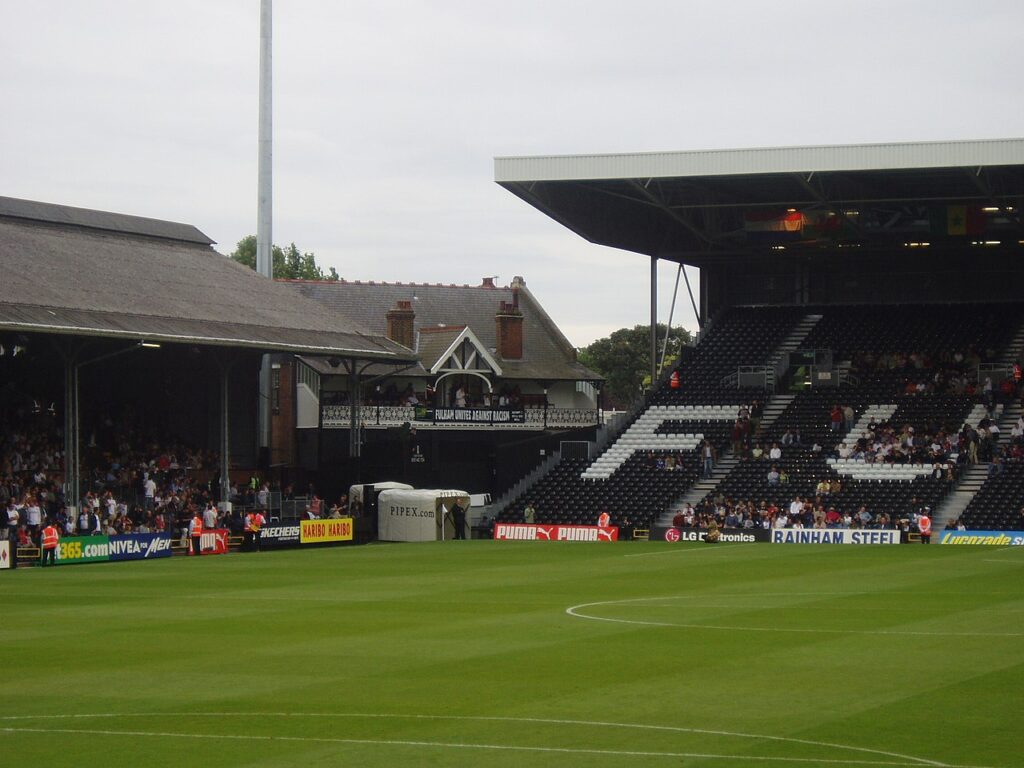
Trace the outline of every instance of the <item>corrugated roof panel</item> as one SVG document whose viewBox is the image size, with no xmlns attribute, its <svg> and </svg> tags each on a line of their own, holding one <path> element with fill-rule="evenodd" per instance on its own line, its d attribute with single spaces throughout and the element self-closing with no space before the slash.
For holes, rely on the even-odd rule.
<svg viewBox="0 0 1024 768">
<path fill-rule="evenodd" d="M 209 245 L 215 242 L 192 225 L 124 214 L 73 207 L 0 196 L 0 216 L 130 234 Z"/>
<path fill-rule="evenodd" d="M 933 142 L 765 148 L 649 153 L 495 158 L 495 180 L 499 183 L 538 181 L 665 178 L 831 171 L 904 169 L 1014 165 L 1024 164 L 1024 138 L 975 141 Z"/>
</svg>

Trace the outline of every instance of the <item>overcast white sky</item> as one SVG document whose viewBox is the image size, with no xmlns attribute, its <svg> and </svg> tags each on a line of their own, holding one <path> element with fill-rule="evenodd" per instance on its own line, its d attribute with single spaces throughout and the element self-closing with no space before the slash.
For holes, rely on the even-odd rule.
<svg viewBox="0 0 1024 768">
<path fill-rule="evenodd" d="M 493 183 L 493 156 L 1023 137 L 1024 3 L 1013 1 L 800 2 L 645 0 L 387 1 L 277 0 L 274 9 L 274 242 L 294 242 L 348 279 L 478 284 L 483 275 L 498 275 L 501 285 L 520 274 L 573 343 L 581 346 L 618 328 L 648 322 L 648 258 L 588 244 Z M 259 23 L 259 0 L 0 0 L 0 194 L 194 223 L 229 253 L 241 237 L 255 232 Z M 662 266 L 662 321 L 666 320 L 675 267 Z M 696 327 L 686 300 L 675 316 L 692 329 Z"/>
</svg>

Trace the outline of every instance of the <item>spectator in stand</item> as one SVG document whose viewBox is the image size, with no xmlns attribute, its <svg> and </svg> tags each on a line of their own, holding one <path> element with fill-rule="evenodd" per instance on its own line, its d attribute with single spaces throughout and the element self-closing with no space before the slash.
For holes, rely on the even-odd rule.
<svg viewBox="0 0 1024 768">
<path fill-rule="evenodd" d="M 713 469 L 716 458 L 716 452 L 714 447 L 710 440 L 705 439 L 702 444 L 701 453 L 703 458 L 701 479 L 706 479 L 711 477 L 713 473 Z"/>
<path fill-rule="evenodd" d="M 769 485 L 774 487 L 779 485 L 780 481 L 780 474 L 777 466 L 773 465 L 767 474 L 766 479 Z"/>
<path fill-rule="evenodd" d="M 843 414 L 845 425 L 845 432 L 848 434 L 852 432 L 855 424 L 855 412 L 851 405 L 847 404 L 843 408 Z"/>
<path fill-rule="evenodd" d="M 834 404 L 830 413 L 830 428 L 833 433 L 839 433 L 843 419 L 843 411 L 838 404 Z"/>
<path fill-rule="evenodd" d="M 151 477 L 148 472 L 144 474 L 143 486 L 144 496 L 144 503 L 146 511 L 153 509 L 155 500 L 156 488 L 157 488 L 156 483 L 152 476 Z"/>
<path fill-rule="evenodd" d="M 218 511 L 211 500 L 207 502 L 203 514 L 203 526 L 204 530 L 212 530 L 217 528 L 219 523 L 219 516 Z"/>
<path fill-rule="evenodd" d="M 536 511 L 531 502 L 527 502 L 523 512 L 523 520 L 525 524 L 534 524 L 536 520 Z"/>
<path fill-rule="evenodd" d="M 25 516 L 26 523 L 32 540 L 38 542 L 40 533 L 42 526 L 42 511 L 37 498 L 30 494 L 26 494 L 22 504 Z"/>
</svg>

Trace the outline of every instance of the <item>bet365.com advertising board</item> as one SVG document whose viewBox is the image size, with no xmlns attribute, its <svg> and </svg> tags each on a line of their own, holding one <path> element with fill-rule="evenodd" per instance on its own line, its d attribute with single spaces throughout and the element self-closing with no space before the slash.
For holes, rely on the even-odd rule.
<svg viewBox="0 0 1024 768">
<path fill-rule="evenodd" d="M 134 534 L 111 536 L 66 537 L 58 543 L 56 555 L 56 564 L 65 565 L 98 562 L 153 559 L 171 556 L 171 535 L 167 532 L 152 534 Z"/>
</svg>

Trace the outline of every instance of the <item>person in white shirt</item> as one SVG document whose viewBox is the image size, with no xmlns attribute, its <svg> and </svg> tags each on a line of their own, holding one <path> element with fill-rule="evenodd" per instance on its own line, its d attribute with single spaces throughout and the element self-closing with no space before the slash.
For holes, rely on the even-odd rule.
<svg viewBox="0 0 1024 768">
<path fill-rule="evenodd" d="M 154 503 L 154 499 L 156 491 L 156 484 L 152 477 L 147 475 L 144 485 L 144 489 L 145 505 L 147 510 L 152 509 Z"/>
<path fill-rule="evenodd" d="M 218 527 L 218 512 L 212 502 L 208 502 L 203 513 L 203 529 L 206 530 L 208 529 L 212 530 Z"/>
<path fill-rule="evenodd" d="M 802 513 L 804 504 L 802 500 L 798 495 L 791 503 L 789 507 L 789 513 L 790 517 L 795 518 L 799 517 Z"/>
</svg>

